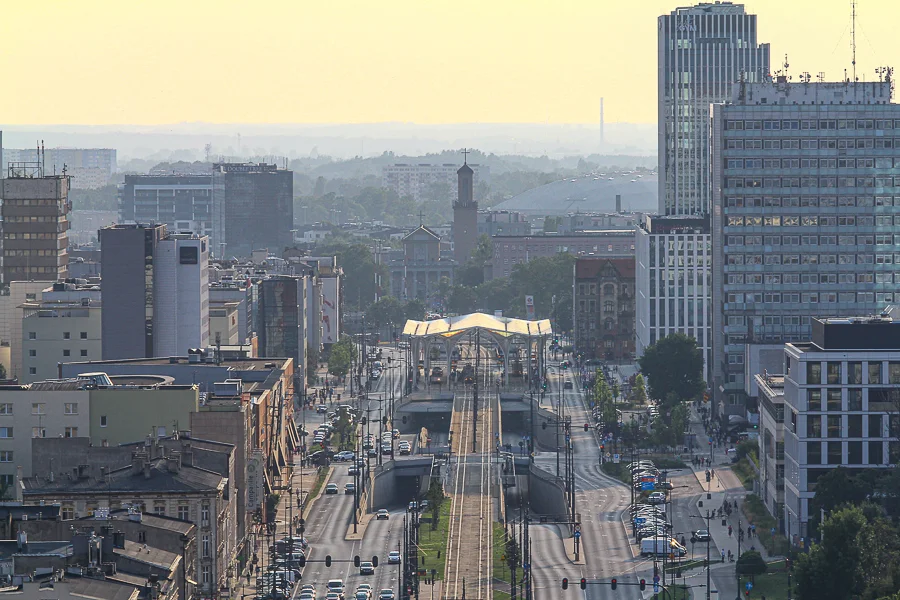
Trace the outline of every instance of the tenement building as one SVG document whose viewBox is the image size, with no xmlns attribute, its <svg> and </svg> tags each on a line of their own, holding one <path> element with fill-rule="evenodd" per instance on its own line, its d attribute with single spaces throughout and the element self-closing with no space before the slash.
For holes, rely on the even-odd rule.
<svg viewBox="0 0 900 600">
<path fill-rule="evenodd" d="M 634 288 L 635 260 L 630 258 L 578 257 L 574 267 L 574 308 L 575 351 L 589 358 L 600 358 L 613 361 L 631 360 L 634 350 L 634 319 L 635 301 Z"/>
<path fill-rule="evenodd" d="M 784 351 L 784 481 L 784 528 L 795 544 L 808 535 L 807 524 L 810 517 L 810 505 L 819 478 L 840 465 L 853 475 L 864 469 L 892 469 L 900 457 L 900 448 L 892 422 L 896 419 L 897 403 L 896 391 L 900 385 L 900 323 L 887 316 L 880 317 L 811 319 L 811 341 L 784 344 Z"/>
<path fill-rule="evenodd" d="M 900 280 L 900 237 L 894 234 L 900 222 L 900 179 L 894 166 L 900 168 L 900 105 L 890 103 L 891 83 L 789 83 L 781 76 L 776 81 L 735 85 L 730 101 L 712 106 L 713 250 L 713 388 L 715 402 L 728 414 L 746 414 L 747 399 L 758 396 L 753 374 L 776 368 L 782 343 L 809 339 L 814 316 L 846 316 L 877 313 L 894 301 L 894 291 Z"/>
</svg>

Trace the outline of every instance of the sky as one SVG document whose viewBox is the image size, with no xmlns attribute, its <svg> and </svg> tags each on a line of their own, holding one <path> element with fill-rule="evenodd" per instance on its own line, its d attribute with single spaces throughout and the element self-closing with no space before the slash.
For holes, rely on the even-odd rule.
<svg viewBox="0 0 900 600">
<path fill-rule="evenodd" d="M 655 0 L 271 0 L 256 2 L 224 0 L 50 0 L 27 2 L 6 1 L 0 13 L 0 74 L 0 122 L 11 124 L 120 124 L 151 125 L 191 122 L 226 123 L 598 123 L 600 98 L 605 97 L 605 122 L 653 123 L 656 119 L 656 18 L 680 4 Z M 788 52 L 791 74 L 825 72 L 827 80 L 840 80 L 850 64 L 850 0 L 748 0 L 745 9 L 759 15 L 759 41 L 771 43 L 772 63 L 779 64 Z M 896 34 L 900 3 L 895 0 L 858 0 L 857 66 L 860 79 L 876 80 L 875 67 L 899 64 Z"/>
</svg>

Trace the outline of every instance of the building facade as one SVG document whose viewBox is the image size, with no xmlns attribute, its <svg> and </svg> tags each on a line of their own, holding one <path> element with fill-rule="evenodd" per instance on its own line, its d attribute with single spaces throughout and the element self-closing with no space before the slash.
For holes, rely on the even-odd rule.
<svg viewBox="0 0 900 600">
<path fill-rule="evenodd" d="M 158 223 L 165 224 L 169 230 L 176 232 L 189 232 L 204 236 L 212 235 L 212 174 L 209 175 L 167 175 L 163 176 L 141 175 L 125 175 L 125 182 L 118 187 L 119 223 L 129 224 L 138 223 Z"/>
<path fill-rule="evenodd" d="M 823 315 L 840 316 L 878 313 L 895 299 L 894 293 L 900 281 L 900 239 L 893 236 L 900 219 L 900 177 L 895 178 L 900 161 L 900 105 L 890 103 L 891 83 L 789 83 L 780 78 L 768 83 L 736 85 L 730 102 L 714 105 L 712 114 L 713 262 L 714 398 L 728 414 L 744 414 L 747 399 L 756 396 L 755 381 L 745 378 L 744 363 L 754 360 L 757 347 L 810 339 L 812 318 Z"/>
<path fill-rule="evenodd" d="M 759 435 L 758 439 L 759 475 L 758 488 L 760 498 L 772 516 L 779 521 L 779 531 L 785 532 L 784 513 L 784 483 L 785 463 L 784 430 L 785 405 L 784 400 L 784 377 L 782 368 L 772 372 L 758 373 L 754 375 L 759 393 Z M 784 358 L 784 350 L 782 346 L 782 365 Z"/>
<path fill-rule="evenodd" d="M 305 381 L 307 343 L 307 312 L 306 308 L 307 292 L 307 278 L 298 276 L 274 276 L 260 281 L 257 330 L 258 334 L 258 356 L 263 357 L 286 357 L 294 359 L 297 379 Z"/>
<path fill-rule="evenodd" d="M 21 163 L 28 165 L 23 171 L 10 166 L 10 176 L 0 180 L 0 196 L 2 200 L 0 211 L 3 221 L 3 252 L 2 275 L 4 284 L 19 280 L 60 280 L 68 277 L 68 215 L 72 209 L 68 197 L 70 181 L 66 175 L 40 176 L 39 164 Z M 39 176 L 28 176 L 33 172 Z"/>
<path fill-rule="evenodd" d="M 636 352 L 640 356 L 648 346 L 673 333 L 680 333 L 695 339 L 704 356 L 704 379 L 708 381 L 712 355 L 712 317 L 709 304 L 711 292 L 711 244 L 708 218 L 675 217 L 671 218 L 647 218 L 636 230 Z"/>
<path fill-rule="evenodd" d="M 458 186 L 458 194 L 457 199 L 453 204 L 453 230 L 454 258 L 459 265 L 465 264 L 474 252 L 478 238 L 478 205 L 474 198 L 474 171 L 465 163 L 457 172 Z"/>
<path fill-rule="evenodd" d="M 442 278 L 447 277 L 452 284 L 456 262 L 442 256 L 440 236 L 428 227 L 421 225 L 403 238 L 403 253 L 397 259 L 390 262 L 391 285 L 391 295 L 404 301 L 417 298 L 427 302 L 432 299 Z"/>
<path fill-rule="evenodd" d="M 574 266 L 574 284 L 573 307 L 575 339 L 575 352 L 582 353 L 588 358 L 598 358 L 609 361 L 633 361 L 635 335 L 634 330 L 635 302 L 635 261 L 633 257 L 614 259 L 602 257 L 591 258 L 579 257 Z"/>
<path fill-rule="evenodd" d="M 497 235 L 492 238 L 493 246 L 492 266 L 494 279 L 508 277 L 516 264 L 524 264 L 536 258 L 551 257 L 559 253 L 566 253 L 588 257 L 592 256 L 621 257 L 635 256 L 635 235 L 633 230 L 625 229 L 589 231 L 565 235 L 552 234 L 528 236 L 515 236 Z"/>
<path fill-rule="evenodd" d="M 154 356 L 168 356 L 185 355 L 190 348 L 205 348 L 209 346 L 209 237 L 193 234 L 170 234 L 158 243 L 153 263 L 154 273 Z"/>
<path fill-rule="evenodd" d="M 67 175 L 71 177 L 71 189 L 93 189 L 102 187 L 110 184 L 112 176 L 117 171 L 117 149 L 97 148 L 54 148 L 42 149 L 40 156 L 36 148 L 26 149 L 16 149 L 4 148 L 2 152 L 3 166 L 10 162 L 42 162 L 45 172 L 63 173 L 64 168 Z"/>
<path fill-rule="evenodd" d="M 708 213 L 710 209 L 709 154 L 709 108 L 712 103 L 724 102 L 730 98 L 732 84 L 740 81 L 759 82 L 770 73 L 769 45 L 757 43 L 757 16 L 745 13 L 743 5 L 730 2 L 716 2 L 678 8 L 658 18 L 658 98 L 659 216 L 676 215 L 696 216 Z"/>
<path fill-rule="evenodd" d="M 531 235 L 532 231 L 531 224 L 524 214 L 517 211 L 501 210 L 480 210 L 478 213 L 478 237 L 485 234 L 489 237 L 496 235 L 501 235 L 526 236 Z"/>
<path fill-rule="evenodd" d="M 438 164 L 407 164 L 400 163 L 382 167 L 382 186 L 393 191 L 400 197 L 410 196 L 418 203 L 428 198 L 434 186 L 446 189 L 447 197 L 458 197 L 457 165 L 452 163 Z M 473 172 L 473 186 L 483 183 L 490 184 L 490 168 L 482 165 L 474 164 L 469 165 Z"/>
<path fill-rule="evenodd" d="M 73 360 L 100 360 L 102 350 L 102 309 L 100 303 L 64 302 L 44 302 L 29 303 L 23 304 L 22 338 L 21 342 L 23 367 L 18 379 L 22 383 L 58 378 L 58 363 Z"/>
<path fill-rule="evenodd" d="M 894 423 L 897 409 L 897 389 L 900 383 L 900 323 L 887 316 L 837 319 L 814 319 L 811 326 L 811 342 L 785 343 L 784 406 L 784 527 L 796 546 L 801 538 L 807 538 L 810 505 L 818 478 L 839 466 L 855 473 L 863 469 L 889 470 L 900 460 Z"/>
<path fill-rule="evenodd" d="M 251 252 L 259 248 L 271 248 L 279 254 L 284 248 L 293 245 L 293 172 L 264 163 L 250 164 L 221 163 L 214 165 L 213 177 L 212 214 L 213 231 L 211 239 L 215 256 L 250 256 Z"/>
</svg>

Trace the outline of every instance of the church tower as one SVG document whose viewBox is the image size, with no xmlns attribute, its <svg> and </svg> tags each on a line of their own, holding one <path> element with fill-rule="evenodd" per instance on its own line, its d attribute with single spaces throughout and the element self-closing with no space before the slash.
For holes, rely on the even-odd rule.
<svg viewBox="0 0 900 600">
<path fill-rule="evenodd" d="M 454 215 L 453 228 L 454 258 L 459 265 L 463 264 L 470 258 L 476 247 L 478 238 L 478 206 L 474 199 L 474 172 L 464 159 L 464 165 L 457 170 L 458 181 L 458 200 L 453 204 Z M 464 151 L 464 156 L 469 152 Z"/>
</svg>

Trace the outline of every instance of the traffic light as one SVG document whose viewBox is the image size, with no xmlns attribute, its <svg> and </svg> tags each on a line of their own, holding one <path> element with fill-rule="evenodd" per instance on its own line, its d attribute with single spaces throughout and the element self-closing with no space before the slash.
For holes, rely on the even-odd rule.
<svg viewBox="0 0 900 600">
<path fill-rule="evenodd" d="M 580 588 L 581 590 L 585 590 L 586 588 L 587 582 L 585 578 L 581 578 L 580 581 Z"/>
<path fill-rule="evenodd" d="M 612 580 L 611 578 L 611 588 L 612 590 L 616 590 L 617 588 L 617 579 L 613 578 Z"/>
<path fill-rule="evenodd" d="M 546 430 L 547 428 L 547 422 L 545 421 L 543 422 L 542 423 L 542 429 Z"/>
<path fill-rule="evenodd" d="M 587 432 L 589 428 L 589 426 L 586 422 L 583 427 L 584 431 Z"/>
<path fill-rule="evenodd" d="M 750 596 L 750 590 L 745 590 L 745 596 L 748 597 Z"/>
<path fill-rule="evenodd" d="M 568 580 L 567 578 L 563 578 L 562 581 L 562 589 L 564 590 L 568 589 Z"/>
<path fill-rule="evenodd" d="M 354 563 L 354 567 L 358 568 L 360 566 L 361 562 L 360 558 L 357 554 L 354 558 L 353 563 Z"/>
<path fill-rule="evenodd" d="M 332 563 L 332 559 L 331 555 L 326 555 L 325 560 L 325 565 L 326 567 L 330 567 Z"/>
<path fill-rule="evenodd" d="M 600 451 L 603 452 L 605 448 L 605 446 L 606 445 L 602 444 L 600 446 Z"/>
<path fill-rule="evenodd" d="M 388 417 L 386 415 L 382 417 L 382 425 L 386 426 L 388 421 Z"/>
<path fill-rule="evenodd" d="M 645 579 L 641 579 L 639 583 L 639 587 L 640 591 L 645 591 L 646 589 L 646 583 Z"/>
</svg>

